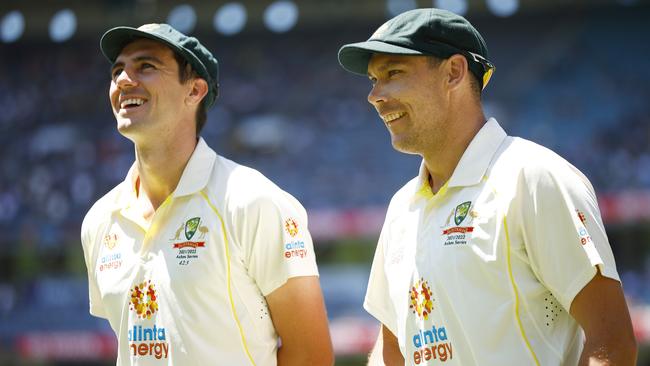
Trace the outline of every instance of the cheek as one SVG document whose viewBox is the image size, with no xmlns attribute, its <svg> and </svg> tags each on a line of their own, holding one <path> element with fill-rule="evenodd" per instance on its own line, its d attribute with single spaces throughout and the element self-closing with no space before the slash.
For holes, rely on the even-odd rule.
<svg viewBox="0 0 650 366">
<path fill-rule="evenodd" d="M 424 87 L 420 87 L 414 97 L 417 102 L 422 109 L 426 111 L 439 110 L 441 103 L 441 97 L 439 93 L 431 87 L 431 88 Z"/>
<path fill-rule="evenodd" d="M 111 103 L 111 104 L 115 104 L 114 102 L 118 99 L 119 95 L 119 91 L 115 84 L 116 83 L 111 83 L 110 87 L 109 88 L 109 96 Z"/>
</svg>

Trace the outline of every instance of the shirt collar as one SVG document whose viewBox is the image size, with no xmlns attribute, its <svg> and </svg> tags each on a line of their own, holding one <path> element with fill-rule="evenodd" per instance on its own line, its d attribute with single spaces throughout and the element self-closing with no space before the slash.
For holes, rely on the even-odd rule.
<svg viewBox="0 0 650 366">
<path fill-rule="evenodd" d="M 207 184 L 211 175 L 217 156 L 216 152 L 209 147 L 203 138 L 199 138 L 197 145 L 191 157 L 186 166 L 178 184 L 175 190 L 172 194 L 173 197 L 180 197 L 186 195 L 192 194 L 204 188 Z"/>
<path fill-rule="evenodd" d="M 452 187 L 469 186 L 480 183 L 487 170 L 492 159 L 498 148 L 507 136 L 507 134 L 494 118 L 490 118 L 472 140 L 463 154 L 452 175 L 439 191 L 436 195 L 444 195 L 447 189 Z M 420 166 L 417 187 L 417 196 L 432 197 L 433 195 L 429 185 L 429 173 L 423 160 Z"/>
<path fill-rule="evenodd" d="M 217 156 L 216 152 L 209 147 L 202 137 L 200 137 L 196 147 L 187 163 L 172 197 L 179 197 L 194 193 L 204 188 L 207 184 L 213 169 Z M 137 164 L 134 162 L 124 180 L 120 185 L 119 192 L 115 201 L 114 211 L 129 207 L 131 203 L 135 202 L 137 198 L 136 187 L 138 176 Z"/>
</svg>

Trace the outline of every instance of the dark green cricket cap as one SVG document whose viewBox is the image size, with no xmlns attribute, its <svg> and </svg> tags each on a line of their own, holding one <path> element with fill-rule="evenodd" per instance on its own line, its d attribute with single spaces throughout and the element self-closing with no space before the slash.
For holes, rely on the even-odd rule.
<svg viewBox="0 0 650 366">
<path fill-rule="evenodd" d="M 490 61 L 487 46 L 483 38 L 470 22 L 463 17 L 448 11 L 434 8 L 426 8 L 407 11 L 389 20 L 377 29 L 373 35 L 365 42 L 353 43 L 345 45 L 339 50 L 338 56 L 339 62 L 344 69 L 357 74 L 367 75 L 368 62 L 374 53 L 378 53 L 402 55 L 429 55 L 441 58 L 447 58 L 455 54 L 461 54 L 467 58 L 470 71 L 477 77 L 483 89 L 487 84 L 495 68 Z"/>
<path fill-rule="evenodd" d="M 207 48 L 202 45 L 196 38 L 188 36 L 180 32 L 171 26 L 163 23 L 159 24 L 153 23 L 143 25 L 137 28 L 122 26 L 113 28 L 107 31 L 102 37 L 100 43 L 101 51 L 110 62 L 114 63 L 124 47 L 129 43 L 140 38 L 145 38 L 161 42 L 185 59 L 197 73 L 200 77 L 206 80 L 209 89 L 204 101 L 207 109 L 212 106 L 218 95 L 219 84 L 218 83 L 218 61 Z"/>
</svg>

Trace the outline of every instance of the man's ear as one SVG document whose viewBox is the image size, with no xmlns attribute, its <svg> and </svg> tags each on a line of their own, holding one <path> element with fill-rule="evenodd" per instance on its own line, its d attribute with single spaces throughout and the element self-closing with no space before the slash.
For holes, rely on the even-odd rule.
<svg viewBox="0 0 650 366">
<path fill-rule="evenodd" d="M 192 87 L 186 99 L 189 104 L 199 104 L 203 99 L 208 92 L 208 84 L 204 79 L 200 78 L 196 78 L 191 81 Z"/>
<path fill-rule="evenodd" d="M 454 89 L 460 86 L 465 78 L 467 78 L 468 70 L 468 63 L 466 58 L 462 55 L 459 54 L 455 54 L 447 59 L 446 72 L 447 70 L 447 83 L 450 89 Z"/>
</svg>

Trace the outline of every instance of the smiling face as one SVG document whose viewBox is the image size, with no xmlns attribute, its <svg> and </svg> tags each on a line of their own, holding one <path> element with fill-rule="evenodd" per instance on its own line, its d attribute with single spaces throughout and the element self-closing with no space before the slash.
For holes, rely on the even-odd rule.
<svg viewBox="0 0 650 366">
<path fill-rule="evenodd" d="M 371 57 L 368 67 L 368 75 L 372 83 L 372 89 L 368 96 L 369 103 L 373 105 L 389 130 L 392 143 L 395 149 L 402 152 L 422 155 L 426 151 L 445 141 L 449 133 L 446 127 L 449 108 L 449 99 L 444 81 L 444 76 L 436 59 L 425 56 L 407 56 L 384 54 L 375 54 Z"/>
<path fill-rule="evenodd" d="M 124 47 L 111 69 L 111 84 L 109 94 L 112 107 L 120 133 L 131 139 L 140 139 L 144 138 L 153 139 L 159 138 L 161 134 L 172 135 L 180 128 L 192 128 L 193 123 L 187 126 L 180 122 L 188 118 L 192 120 L 193 112 L 187 105 L 186 98 L 192 88 L 191 83 L 181 83 L 179 79 L 179 67 L 172 50 L 159 42 L 146 39 L 138 39 Z"/>
</svg>

